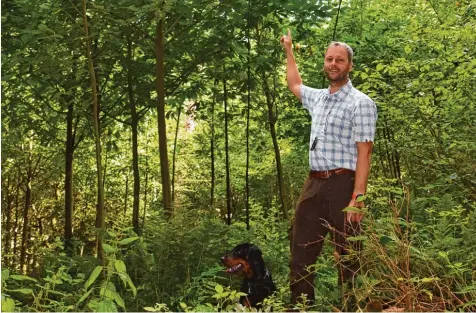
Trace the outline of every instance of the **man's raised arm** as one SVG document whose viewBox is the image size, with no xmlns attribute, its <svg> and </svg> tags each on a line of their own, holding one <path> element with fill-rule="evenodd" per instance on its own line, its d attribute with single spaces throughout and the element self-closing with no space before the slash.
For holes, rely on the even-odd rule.
<svg viewBox="0 0 476 313">
<path fill-rule="evenodd" d="M 286 53 L 287 65 L 287 77 L 288 87 L 295 96 L 301 101 L 301 90 L 302 80 L 299 73 L 294 57 L 292 47 L 292 41 L 291 32 L 288 28 L 287 35 L 283 35 L 280 40 L 280 41 L 284 48 Z"/>
</svg>

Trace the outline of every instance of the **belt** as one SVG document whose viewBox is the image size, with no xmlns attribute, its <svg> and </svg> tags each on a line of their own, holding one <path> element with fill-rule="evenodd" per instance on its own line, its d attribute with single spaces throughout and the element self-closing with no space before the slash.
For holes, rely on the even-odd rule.
<svg viewBox="0 0 476 313">
<path fill-rule="evenodd" d="M 322 178 L 326 179 L 336 175 L 340 175 L 350 173 L 355 173 L 355 171 L 349 169 L 343 168 L 338 168 L 336 169 L 324 171 L 312 171 L 311 169 L 309 176 L 313 178 Z"/>
</svg>

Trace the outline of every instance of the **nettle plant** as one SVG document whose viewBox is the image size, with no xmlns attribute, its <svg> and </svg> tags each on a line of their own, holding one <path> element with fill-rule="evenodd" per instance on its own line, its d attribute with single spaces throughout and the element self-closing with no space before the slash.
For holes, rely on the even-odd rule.
<svg viewBox="0 0 476 313">
<path fill-rule="evenodd" d="M 121 294 L 120 290 L 129 288 L 135 298 L 137 294 L 137 289 L 127 273 L 127 269 L 125 263 L 117 257 L 127 248 L 130 243 L 140 239 L 138 236 L 127 237 L 130 228 L 117 231 L 108 230 L 106 239 L 102 245 L 105 253 L 105 265 L 97 265 L 87 280 L 84 285 L 83 294 L 77 303 L 75 308 L 79 309 L 82 302 L 88 299 L 87 306 L 90 310 L 98 312 L 114 312 L 118 311 L 118 306 L 126 311 L 126 306 Z M 117 282 L 122 280 L 122 285 Z M 99 276 L 103 278 L 98 280 Z"/>
</svg>

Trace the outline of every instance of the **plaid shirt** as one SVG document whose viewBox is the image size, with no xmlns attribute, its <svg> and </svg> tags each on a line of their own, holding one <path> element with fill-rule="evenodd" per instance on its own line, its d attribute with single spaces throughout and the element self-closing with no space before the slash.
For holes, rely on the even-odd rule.
<svg viewBox="0 0 476 313">
<path fill-rule="evenodd" d="M 350 80 L 336 92 L 330 95 L 330 89 L 316 89 L 301 85 L 301 99 L 304 108 L 308 110 L 312 118 L 309 159 L 311 170 L 322 171 L 343 168 L 356 170 L 357 156 L 357 147 L 356 142 L 365 142 L 374 140 L 377 116 L 377 109 L 375 104 L 368 96 L 354 88 Z"/>
</svg>

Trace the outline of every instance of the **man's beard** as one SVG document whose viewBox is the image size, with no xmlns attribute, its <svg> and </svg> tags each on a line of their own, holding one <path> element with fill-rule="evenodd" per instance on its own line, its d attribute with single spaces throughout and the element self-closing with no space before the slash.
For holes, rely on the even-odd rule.
<svg viewBox="0 0 476 313">
<path fill-rule="evenodd" d="M 343 74 L 339 73 L 339 75 L 332 77 L 331 78 L 331 74 L 327 71 L 325 71 L 325 72 L 327 79 L 331 81 L 331 82 L 335 82 L 344 81 L 348 78 L 348 73 Z"/>
</svg>

